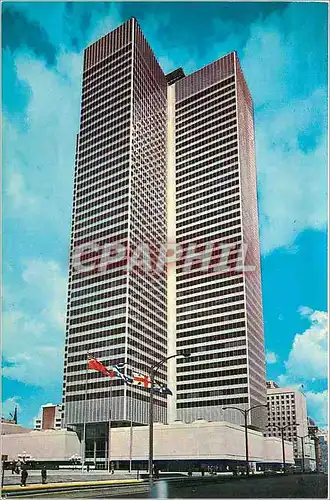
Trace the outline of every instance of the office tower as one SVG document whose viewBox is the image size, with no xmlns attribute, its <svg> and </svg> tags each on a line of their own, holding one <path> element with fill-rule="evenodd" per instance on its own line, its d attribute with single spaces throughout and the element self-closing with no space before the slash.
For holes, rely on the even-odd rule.
<svg viewBox="0 0 330 500">
<path fill-rule="evenodd" d="M 301 392 L 289 387 L 281 388 L 272 381 L 268 381 L 267 386 L 268 418 L 267 430 L 265 434 L 267 436 L 281 437 L 281 427 L 286 427 L 283 432 L 286 440 L 293 442 L 295 463 L 301 465 L 302 453 L 302 447 L 304 447 L 305 467 L 310 466 L 315 469 L 315 450 L 314 443 L 307 436 L 309 435 L 307 411 L 306 396 Z M 301 439 L 303 437 L 303 444 Z"/>
<path fill-rule="evenodd" d="M 125 371 L 130 374 L 132 370 L 146 374 L 151 364 L 167 355 L 166 310 L 166 273 L 152 274 L 138 267 L 130 269 L 128 263 L 135 250 L 143 243 L 158 248 L 166 242 L 166 171 L 167 83 L 164 75 L 134 18 L 86 48 L 84 55 L 80 128 L 77 139 L 69 278 L 63 390 L 64 425 L 73 427 L 81 432 L 83 422 L 87 422 L 86 437 L 87 458 L 95 452 L 97 457 L 106 456 L 109 419 L 112 425 L 147 424 L 149 392 L 142 387 L 128 387 L 119 379 L 111 384 L 109 378 L 98 372 L 87 370 L 87 352 L 91 354 L 108 367 L 116 363 L 126 363 Z M 166 397 L 155 395 L 155 421 L 166 421 Z M 104 257 L 111 256 L 111 246 L 120 243 L 125 251 L 123 259 L 107 265 Z M 158 380 L 166 382 L 166 366 L 158 370 Z M 78 253 L 85 244 L 83 257 Z"/>
<path fill-rule="evenodd" d="M 177 358 L 177 418 L 187 422 L 200 418 L 208 420 L 229 420 L 239 423 L 244 422 L 241 413 L 235 410 L 223 410 L 224 405 L 244 408 L 266 403 L 264 342 L 262 311 L 255 158 L 254 138 L 253 105 L 236 53 L 233 52 L 186 77 L 179 69 L 169 77 L 169 112 L 175 139 L 169 147 L 169 165 L 176 184 L 176 214 L 172 214 L 169 224 L 176 225 L 176 243 L 184 248 L 184 254 L 176 270 L 176 291 L 172 285 L 172 292 L 176 294 L 176 331 L 172 323 L 169 333 L 172 343 L 175 333 L 177 350 L 190 349 L 192 355 L 188 360 Z M 263 429 L 266 417 L 266 408 L 258 408 L 249 414 L 249 423 Z M 204 251 L 210 255 L 210 264 L 202 268 L 196 254 Z M 243 265 L 254 266 L 254 270 L 244 271 L 238 267 Z"/>
<path fill-rule="evenodd" d="M 266 403 L 258 225 L 252 101 L 235 52 L 186 77 L 180 68 L 165 77 L 134 18 L 85 49 L 81 116 L 76 155 L 63 392 L 64 423 L 81 431 L 83 422 L 87 421 L 87 455 L 107 456 L 108 422 L 112 425 L 143 424 L 148 423 L 148 390 L 138 387 L 128 387 L 118 380 L 109 389 L 109 380 L 97 372 L 87 373 L 87 351 L 106 365 L 123 362 L 127 373 L 133 370 L 146 374 L 151 364 L 169 354 L 179 353 L 188 348 L 192 354 L 190 360 L 174 359 L 159 370 L 159 381 L 167 381 L 174 394 L 171 398 L 155 397 L 155 421 L 180 419 L 189 422 L 197 418 L 242 422 L 242 415 L 234 410 L 223 410 L 224 406 L 246 407 Z M 178 263 L 168 262 L 160 274 L 131 270 L 130 258 L 139 244 L 147 245 L 153 263 L 166 241 L 185 250 Z M 104 256 L 110 255 L 112 242 L 120 242 L 126 250 L 123 259 L 106 266 Z M 207 245 L 212 266 L 201 270 L 193 259 Z M 264 408 L 249 414 L 251 424 L 262 428 L 265 415 Z M 83 244 L 84 254 L 78 261 L 82 268 L 77 269 L 77 251 Z M 242 264 L 254 267 L 253 271 L 242 270 Z"/>
<path fill-rule="evenodd" d="M 41 406 L 41 415 L 35 419 L 35 430 L 46 430 L 51 429 L 60 430 L 62 427 L 62 405 L 56 405 L 49 403 Z"/>
</svg>

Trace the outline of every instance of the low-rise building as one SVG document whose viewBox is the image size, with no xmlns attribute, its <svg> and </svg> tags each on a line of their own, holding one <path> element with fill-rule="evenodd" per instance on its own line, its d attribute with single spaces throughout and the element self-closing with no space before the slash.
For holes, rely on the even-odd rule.
<svg viewBox="0 0 330 500">
<path fill-rule="evenodd" d="M 34 462 L 46 462 L 61 463 L 69 462 L 73 455 L 80 455 L 80 443 L 76 433 L 72 431 L 64 430 L 53 430 L 39 431 L 30 429 L 28 432 L 10 433 L 2 435 L 2 453 L 8 456 L 8 461 L 19 460 L 19 459 Z"/>
<path fill-rule="evenodd" d="M 169 425 L 156 423 L 154 427 L 154 459 L 164 468 L 187 471 L 187 467 L 212 465 L 223 469 L 234 468 L 238 466 L 245 466 L 245 432 L 244 427 L 223 421 L 217 422 L 198 421 L 188 424 L 179 421 Z M 73 457 L 81 456 L 81 444 L 76 433 L 68 430 L 63 429 L 58 431 L 52 430 L 40 431 L 31 429 L 27 432 L 9 433 L 2 436 L 2 453 L 7 455 L 9 461 L 20 459 L 25 459 L 32 462 L 46 462 L 56 464 L 69 464 Z M 86 456 L 86 462 L 100 468 L 106 468 L 110 460 L 119 468 L 127 469 L 130 459 L 133 468 L 146 469 L 148 462 L 148 426 L 138 426 L 131 429 L 128 427 L 112 428 L 110 434 L 110 455 L 106 461 L 98 452 L 97 440 L 94 446 Z M 248 439 L 250 464 L 252 469 L 273 466 L 278 468 L 282 467 L 282 441 L 276 437 L 264 437 L 262 433 L 248 428 Z M 285 460 L 288 465 L 294 463 L 292 443 L 285 441 Z"/>
<path fill-rule="evenodd" d="M 192 423 L 176 422 L 172 424 L 165 424 L 155 423 L 154 428 L 154 460 L 162 464 L 174 464 L 177 470 L 194 465 L 213 465 L 225 468 L 245 464 L 245 427 L 223 421 L 211 422 L 198 420 Z M 111 433 L 111 460 L 123 465 L 127 465 L 130 459 L 135 463 L 144 464 L 148 458 L 148 426 L 140 426 L 133 428 L 132 438 L 128 427 L 112 428 Z M 249 457 L 252 466 L 272 465 L 280 467 L 282 463 L 282 439 L 264 437 L 262 432 L 248 429 Z M 285 441 L 286 464 L 294 464 L 293 449 L 292 443 Z"/>
<path fill-rule="evenodd" d="M 58 430 L 62 428 L 62 405 L 55 405 L 51 403 L 47 403 L 41 407 L 41 415 L 35 419 L 35 430 L 47 430 L 51 429 Z"/>
<path fill-rule="evenodd" d="M 283 431 L 284 438 L 293 443 L 295 463 L 302 466 L 303 456 L 305 468 L 315 469 L 315 450 L 314 441 L 309 437 L 309 433 L 306 398 L 303 393 L 293 388 L 287 387 L 282 388 L 272 381 L 267 381 L 267 388 L 268 418 L 266 436 L 281 437 Z"/>
</svg>

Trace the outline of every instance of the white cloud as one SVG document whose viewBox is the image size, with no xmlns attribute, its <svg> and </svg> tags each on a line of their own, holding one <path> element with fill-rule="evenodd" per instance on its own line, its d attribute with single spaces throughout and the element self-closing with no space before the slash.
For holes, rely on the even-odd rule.
<svg viewBox="0 0 330 500">
<path fill-rule="evenodd" d="M 224 39 L 223 33 L 227 33 L 228 23 L 217 21 L 220 43 L 212 43 L 210 50 L 214 58 L 219 57 L 237 48 L 245 76 L 255 104 L 256 156 L 258 178 L 261 248 L 262 254 L 267 254 L 278 248 L 283 248 L 294 253 L 298 251 L 295 241 L 298 234 L 307 229 L 326 230 L 327 218 L 327 88 L 315 83 L 312 71 L 313 51 L 308 58 L 302 48 L 301 32 L 291 29 L 296 21 L 297 9 L 293 4 L 280 14 L 274 13 L 263 19 L 259 19 L 250 26 L 246 41 L 246 26 L 239 32 L 233 28 Z M 299 21 L 304 24 L 306 36 L 319 35 L 315 19 Z"/>
<path fill-rule="evenodd" d="M 13 170 L 10 174 L 8 184 L 7 190 L 7 194 L 10 199 L 12 206 L 15 210 L 19 210 L 24 209 L 24 211 L 37 208 L 37 198 L 29 193 L 27 189 L 25 184 L 25 180 L 21 173 Z"/>
<path fill-rule="evenodd" d="M 278 362 L 278 358 L 275 352 L 269 351 L 267 351 L 266 354 L 266 362 L 270 364 L 274 364 L 274 363 Z"/>
<path fill-rule="evenodd" d="M 327 357 L 328 331 L 328 314 L 325 312 L 313 311 L 308 308 L 304 307 L 299 310 L 304 316 L 308 315 L 311 325 L 306 331 L 301 334 L 296 334 L 287 362 L 285 363 L 287 372 L 291 378 L 303 380 L 322 379 L 327 377 L 327 369 L 328 361 Z"/>
<path fill-rule="evenodd" d="M 14 414 L 15 407 L 17 407 L 18 413 L 21 409 L 21 405 L 20 407 L 19 401 L 22 399 L 16 395 L 5 400 L 1 405 L 2 416 L 7 419 L 11 418 L 9 414 Z"/>
<path fill-rule="evenodd" d="M 72 189 L 76 135 L 79 124 L 79 115 L 80 85 L 82 62 L 81 54 L 62 51 L 57 58 L 55 68 L 51 68 L 43 61 L 28 53 L 19 53 L 15 59 L 16 75 L 19 83 L 29 90 L 29 101 L 18 123 L 16 116 L 4 116 L 4 141 L 6 146 L 4 150 L 4 190 L 7 215 L 25 219 L 29 217 L 29 222 L 41 232 L 46 226 L 48 231 L 55 231 L 63 237 L 69 235 L 70 221 L 70 209 L 72 202 Z"/>
<path fill-rule="evenodd" d="M 316 383 L 326 382 L 328 374 L 328 312 L 316 311 L 306 306 L 302 306 L 298 309 L 302 317 L 310 321 L 310 327 L 305 330 L 302 334 L 296 334 L 294 338 L 291 350 L 289 354 L 288 359 L 285 363 L 286 372 L 278 377 L 278 382 L 280 386 L 289 386 L 298 390 L 303 390 L 307 398 L 308 414 L 315 420 L 317 424 L 322 426 L 327 425 L 327 414 L 328 394 L 328 390 L 316 390 L 311 388 Z"/>
<path fill-rule="evenodd" d="M 63 348 L 65 327 L 66 279 L 57 263 L 52 261 L 33 260 L 26 262 L 21 281 L 18 285 L 22 287 L 22 292 L 17 288 L 16 301 L 4 310 L 3 319 L 3 354 L 5 361 L 2 374 L 6 377 L 42 387 L 58 383 L 62 376 Z M 28 297 L 33 297 L 34 301 L 28 303 Z"/>
<path fill-rule="evenodd" d="M 308 411 L 311 416 L 316 422 L 318 426 L 322 427 L 326 427 L 328 424 L 328 390 L 324 390 L 323 392 L 319 392 L 307 391 L 305 393 L 307 399 Z"/>
</svg>

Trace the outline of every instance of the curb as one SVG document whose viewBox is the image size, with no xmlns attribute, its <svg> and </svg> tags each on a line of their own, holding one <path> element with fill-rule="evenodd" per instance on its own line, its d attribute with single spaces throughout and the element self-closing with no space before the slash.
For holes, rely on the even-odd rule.
<svg viewBox="0 0 330 500">
<path fill-rule="evenodd" d="M 125 480 L 116 480 L 94 481 L 86 481 L 66 483 L 33 484 L 29 485 L 25 487 L 14 485 L 3 486 L 1 489 L 1 493 L 7 496 L 16 495 L 23 495 L 31 493 L 54 492 L 64 490 L 74 490 L 95 488 L 99 487 L 114 486 L 120 486 L 133 485 L 140 484 L 144 482 L 142 479 L 127 479 Z"/>
</svg>

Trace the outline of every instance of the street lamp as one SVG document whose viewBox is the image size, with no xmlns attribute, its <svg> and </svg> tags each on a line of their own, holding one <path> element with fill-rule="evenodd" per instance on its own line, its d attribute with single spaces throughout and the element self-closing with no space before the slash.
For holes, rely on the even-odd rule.
<svg viewBox="0 0 330 500">
<path fill-rule="evenodd" d="M 284 431 L 287 427 L 291 427 L 295 424 L 289 423 L 287 425 L 283 426 L 277 426 L 275 423 L 274 426 L 276 427 L 281 431 L 282 447 L 283 466 L 283 472 L 285 475 L 286 469 L 285 453 L 284 436 Z"/>
<path fill-rule="evenodd" d="M 245 437 L 245 441 L 246 461 L 246 474 L 248 477 L 249 473 L 249 461 L 248 440 L 248 426 L 247 417 L 249 412 L 254 409 L 259 407 L 263 407 L 267 408 L 267 404 L 259 404 L 261 405 L 256 405 L 246 409 L 244 409 L 237 407 L 232 406 L 224 407 L 223 406 L 223 410 L 234 409 L 241 412 L 242 413 L 244 417 Z"/>
<path fill-rule="evenodd" d="M 182 352 L 166 357 L 151 366 L 149 371 L 150 381 L 150 394 L 149 417 L 149 484 L 150 492 L 153 484 L 153 392 L 155 375 L 160 367 L 170 359 L 180 356 L 184 356 L 186 358 L 190 357 L 190 352 L 186 351 L 182 351 Z"/>
</svg>

